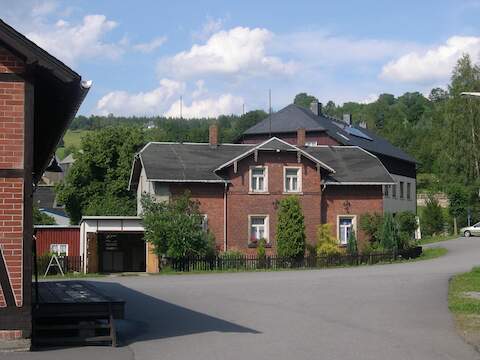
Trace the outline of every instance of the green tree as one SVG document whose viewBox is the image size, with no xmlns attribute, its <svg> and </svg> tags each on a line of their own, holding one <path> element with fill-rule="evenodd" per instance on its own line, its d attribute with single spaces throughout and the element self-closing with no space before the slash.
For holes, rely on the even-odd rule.
<svg viewBox="0 0 480 360">
<path fill-rule="evenodd" d="M 82 139 L 81 147 L 83 151 L 76 154 L 76 160 L 63 183 L 58 186 L 56 190 L 60 202 L 64 204 L 73 224 L 80 222 L 82 215 L 135 215 L 135 204 L 134 195 L 128 189 L 128 184 L 133 156 L 141 147 L 144 143 L 144 137 L 141 129 L 132 127 L 111 127 L 91 132 Z"/>
<path fill-rule="evenodd" d="M 403 249 L 410 247 L 411 241 L 414 239 L 415 231 L 417 227 L 417 223 L 416 216 L 413 212 L 409 211 L 404 211 L 396 214 L 395 219 L 398 226 L 398 233 L 399 237 L 398 248 Z"/>
<path fill-rule="evenodd" d="M 357 255 L 358 253 L 357 239 L 356 236 L 355 232 L 352 228 L 352 230 L 349 235 L 347 241 L 347 253 L 350 255 Z"/>
<path fill-rule="evenodd" d="M 312 102 L 314 101 L 318 101 L 318 99 L 312 95 L 308 95 L 307 93 L 303 92 L 296 95 L 293 102 L 296 105 L 301 106 L 305 108 L 309 109 Z"/>
<path fill-rule="evenodd" d="M 454 225 L 454 234 L 458 235 L 457 220 L 460 217 L 466 217 L 467 213 L 468 203 L 469 198 L 467 190 L 465 187 L 459 184 L 451 184 L 448 189 L 447 193 L 449 201 L 449 214 L 453 217 Z"/>
<path fill-rule="evenodd" d="M 34 225 L 55 225 L 56 223 L 55 219 L 47 214 L 44 213 L 39 210 L 37 206 L 33 206 L 33 221 Z"/>
<path fill-rule="evenodd" d="M 199 210 L 199 204 L 191 199 L 190 195 L 188 192 L 168 202 L 156 202 L 152 196 L 146 195 L 142 195 L 142 219 L 145 230 L 145 241 L 149 242 L 153 245 L 155 253 L 159 256 L 165 256 L 173 258 L 179 258 L 191 256 L 204 256 L 212 254 L 212 249 L 213 245 L 209 233 L 202 228 L 203 217 Z"/>
<path fill-rule="evenodd" d="M 305 253 L 305 239 L 306 241 L 304 218 L 300 203 L 299 198 L 295 196 L 289 196 L 282 199 L 279 203 L 277 227 L 276 232 L 277 252 L 279 256 L 286 257 L 303 257 Z"/>
<path fill-rule="evenodd" d="M 444 221 L 442 209 L 439 204 L 435 197 L 430 193 L 426 201 L 426 206 L 421 215 L 421 221 L 422 233 L 426 235 L 431 235 L 440 233 L 443 229 Z"/>
<path fill-rule="evenodd" d="M 382 226 L 381 238 L 380 243 L 383 249 L 391 251 L 396 251 L 398 248 L 399 239 L 398 228 L 396 223 L 391 213 L 386 213 L 384 216 L 384 220 Z"/>
</svg>

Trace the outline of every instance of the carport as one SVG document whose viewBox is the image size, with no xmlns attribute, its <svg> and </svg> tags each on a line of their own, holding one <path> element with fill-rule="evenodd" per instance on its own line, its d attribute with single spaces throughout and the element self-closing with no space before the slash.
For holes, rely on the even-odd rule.
<svg viewBox="0 0 480 360">
<path fill-rule="evenodd" d="M 152 253 L 150 245 L 145 243 L 143 238 L 144 230 L 140 217 L 136 216 L 85 216 L 81 218 L 80 229 L 80 251 L 83 262 L 83 272 L 87 273 L 138 272 L 158 272 L 158 260 L 156 255 Z"/>
</svg>

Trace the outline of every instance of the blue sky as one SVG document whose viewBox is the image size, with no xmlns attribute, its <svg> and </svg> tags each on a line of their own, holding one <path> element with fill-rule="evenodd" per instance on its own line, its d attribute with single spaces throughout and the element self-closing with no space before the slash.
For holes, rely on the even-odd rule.
<svg viewBox="0 0 480 360">
<path fill-rule="evenodd" d="M 323 102 L 372 101 L 383 91 L 399 95 L 406 91 L 420 91 L 427 94 L 432 87 L 447 85 L 452 66 L 461 54 L 468 53 L 477 61 L 480 49 L 480 1 L 234 1 L 122 1 L 0 0 L 2 18 L 44 48 L 71 66 L 85 78 L 93 80 L 93 87 L 79 113 L 85 114 L 148 115 L 179 116 L 179 96 L 183 97 L 184 117 L 240 113 L 244 103 L 246 110 L 268 107 L 268 88 L 272 89 L 273 108 L 278 109 L 290 103 L 297 92 L 305 91 L 316 96 Z"/>
</svg>

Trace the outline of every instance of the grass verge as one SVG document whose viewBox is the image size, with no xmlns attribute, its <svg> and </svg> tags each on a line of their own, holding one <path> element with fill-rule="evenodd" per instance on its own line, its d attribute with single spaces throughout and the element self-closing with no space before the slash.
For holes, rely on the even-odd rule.
<svg viewBox="0 0 480 360">
<path fill-rule="evenodd" d="M 424 248 L 422 252 L 421 256 L 416 259 L 414 259 L 414 261 L 427 260 L 436 258 L 444 255 L 449 251 L 445 248 L 441 247 L 434 247 L 432 248 Z"/>
<path fill-rule="evenodd" d="M 474 267 L 471 271 L 466 273 L 457 275 L 452 278 L 449 284 L 449 292 L 448 299 L 450 311 L 453 313 L 458 330 L 464 339 L 478 350 L 480 349 L 480 267 Z"/>
</svg>

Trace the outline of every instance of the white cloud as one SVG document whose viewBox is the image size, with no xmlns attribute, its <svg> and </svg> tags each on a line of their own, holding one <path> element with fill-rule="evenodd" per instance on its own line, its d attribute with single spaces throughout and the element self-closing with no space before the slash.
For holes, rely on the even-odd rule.
<svg viewBox="0 0 480 360">
<path fill-rule="evenodd" d="M 140 43 L 133 46 L 134 49 L 141 52 L 146 53 L 150 53 L 155 50 L 161 46 L 166 42 L 167 38 L 166 36 L 161 36 L 153 39 L 149 42 L 145 43 Z"/>
<path fill-rule="evenodd" d="M 159 115 L 164 112 L 172 98 L 179 95 L 184 89 L 184 83 L 169 79 L 161 79 L 158 87 L 148 92 L 131 93 L 124 91 L 113 91 L 103 96 L 97 103 L 96 108 L 96 113 L 103 115 L 111 114 L 128 116 L 135 115 Z"/>
<path fill-rule="evenodd" d="M 267 55 L 267 46 L 274 34 L 266 29 L 258 28 L 237 27 L 227 31 L 220 31 L 214 34 L 202 45 L 193 45 L 190 50 L 181 52 L 171 57 L 165 58 L 160 61 L 157 68 L 160 74 L 168 73 L 183 78 L 194 77 L 200 75 L 253 75 L 276 74 L 292 74 L 296 68 L 292 62 L 283 62 L 279 57 Z"/>
<path fill-rule="evenodd" d="M 124 50 L 119 44 L 103 42 L 103 37 L 117 26 L 117 22 L 109 20 L 103 15 L 88 15 L 83 18 L 81 23 L 77 25 L 73 25 L 64 20 L 59 20 L 52 26 L 44 24 L 37 29 L 27 33 L 27 37 L 63 61 L 70 65 L 75 64 L 79 59 L 99 57 L 105 57 L 114 59 L 120 56 Z"/>
<path fill-rule="evenodd" d="M 206 22 L 203 24 L 201 30 L 199 31 L 194 32 L 192 35 L 193 38 L 199 40 L 206 40 L 213 34 L 219 31 L 223 28 L 224 23 L 226 22 L 226 18 L 216 18 L 216 19 L 209 16 L 207 16 Z"/>
<path fill-rule="evenodd" d="M 378 94 L 368 94 L 364 99 L 360 100 L 360 103 L 363 104 L 369 104 L 374 102 L 378 100 L 379 96 Z"/>
<path fill-rule="evenodd" d="M 298 32 L 277 35 L 272 48 L 277 52 L 296 55 L 303 64 L 324 65 L 336 65 L 350 63 L 365 63 L 384 60 L 417 48 L 413 43 L 367 38 L 356 38 L 332 35 L 322 31 L 313 30 L 309 31 Z"/>
<path fill-rule="evenodd" d="M 400 82 L 406 82 L 427 83 L 442 80 L 447 80 L 455 64 L 459 57 L 466 53 L 471 55 L 476 62 L 480 51 L 480 37 L 453 36 L 448 39 L 445 44 L 435 47 L 433 47 L 426 51 L 412 51 L 386 64 L 382 69 L 380 77 L 383 79 Z"/>
<path fill-rule="evenodd" d="M 35 17 L 40 16 L 44 16 L 52 13 L 56 10 L 57 10 L 58 5 L 57 1 L 50 0 L 50 1 L 37 2 L 32 6 L 31 15 Z"/>
<path fill-rule="evenodd" d="M 182 114 L 183 118 L 208 117 L 212 118 L 224 114 L 226 115 L 236 113 L 240 113 L 244 102 L 242 98 L 228 94 L 224 94 L 216 98 L 208 98 L 200 100 L 195 100 L 189 105 L 183 104 L 182 109 Z M 171 105 L 169 109 L 165 114 L 165 116 L 172 117 L 180 117 L 180 99 Z"/>
<path fill-rule="evenodd" d="M 196 89 L 192 92 L 192 96 L 193 98 L 197 98 L 201 96 L 207 92 L 208 91 L 205 87 L 205 81 L 201 79 L 195 82 Z"/>
</svg>

